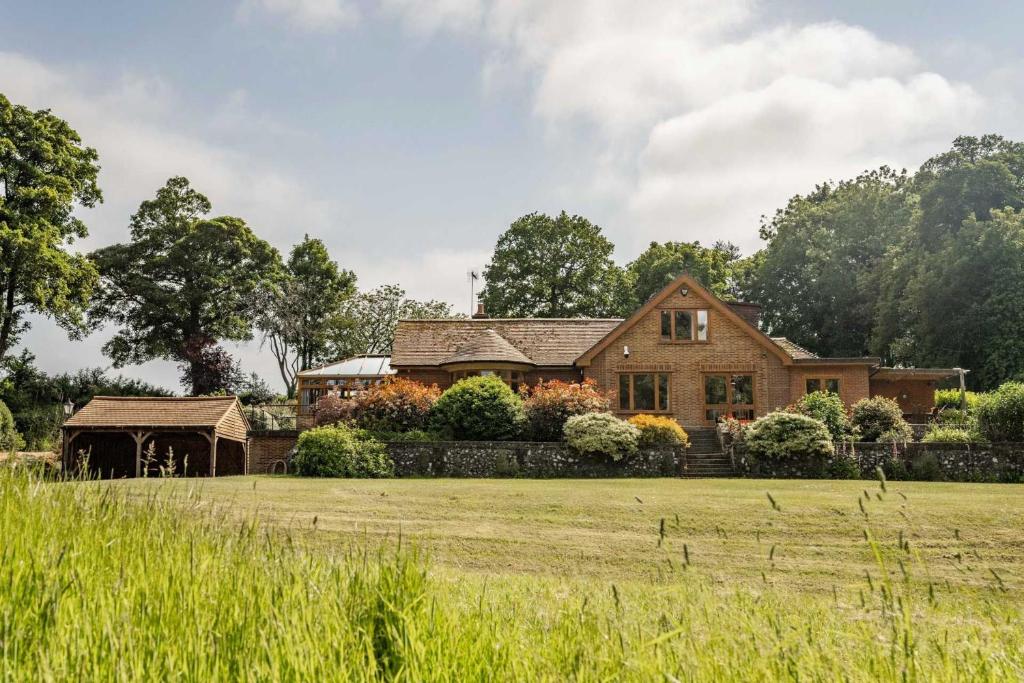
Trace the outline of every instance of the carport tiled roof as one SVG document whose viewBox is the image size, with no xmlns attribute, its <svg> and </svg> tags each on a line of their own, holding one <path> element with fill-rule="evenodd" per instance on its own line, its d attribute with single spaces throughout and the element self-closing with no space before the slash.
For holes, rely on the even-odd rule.
<svg viewBox="0 0 1024 683">
<path fill-rule="evenodd" d="M 458 362 L 449 360 L 487 330 L 492 331 L 529 362 L 541 367 L 572 366 L 575 360 L 621 323 L 621 319 L 561 319 L 523 318 L 517 319 L 486 318 L 482 319 L 400 320 L 396 329 L 391 362 L 392 366 L 437 366 L 447 362 Z"/>
<path fill-rule="evenodd" d="M 794 359 L 817 359 L 817 355 L 793 342 L 784 337 L 771 337 L 772 340 Z"/>
<path fill-rule="evenodd" d="M 64 424 L 68 427 L 87 428 L 113 428 L 151 427 L 186 428 L 213 428 L 219 425 L 228 413 L 237 409 L 237 398 L 233 396 L 188 398 L 176 397 L 103 397 L 97 396 Z"/>
</svg>

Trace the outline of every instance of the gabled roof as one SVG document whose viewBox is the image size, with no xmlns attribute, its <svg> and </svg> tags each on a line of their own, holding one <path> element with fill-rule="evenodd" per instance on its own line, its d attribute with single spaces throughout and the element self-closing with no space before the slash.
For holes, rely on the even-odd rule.
<svg viewBox="0 0 1024 683">
<path fill-rule="evenodd" d="M 305 370 L 298 372 L 299 377 L 380 377 L 393 374 L 396 372 L 390 368 L 390 356 L 372 355 L 359 355 L 333 363 Z"/>
<path fill-rule="evenodd" d="M 533 364 L 542 367 L 571 367 L 575 359 L 621 323 L 621 319 L 522 319 L 485 318 L 479 319 L 400 320 L 395 333 L 391 362 L 393 367 L 424 366 L 438 366 L 445 363 L 484 331 L 490 329 Z"/>
<path fill-rule="evenodd" d="M 108 397 L 97 396 L 64 423 L 66 427 L 83 428 L 161 428 L 216 428 L 234 409 L 244 418 L 237 398 L 233 396 L 214 397 Z"/>
<path fill-rule="evenodd" d="M 478 332 L 453 354 L 444 360 L 441 364 L 446 365 L 461 363 L 494 362 L 500 362 L 535 365 L 530 359 L 490 327 Z"/>
<path fill-rule="evenodd" d="M 649 300 L 629 318 L 622 322 L 597 343 L 576 359 L 576 365 L 588 366 L 595 356 L 609 346 L 612 342 L 637 323 L 678 289 L 684 286 L 695 292 L 707 301 L 709 306 L 750 334 L 753 339 L 777 356 L 787 365 L 792 364 L 793 358 L 785 349 L 755 326 L 747 319 L 739 314 L 725 302 L 712 294 L 692 277 L 683 273 Z"/>
</svg>

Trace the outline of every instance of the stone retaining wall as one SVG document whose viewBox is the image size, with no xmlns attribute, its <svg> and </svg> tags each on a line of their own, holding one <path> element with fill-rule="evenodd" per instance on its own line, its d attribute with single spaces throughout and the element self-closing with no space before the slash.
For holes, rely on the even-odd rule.
<svg viewBox="0 0 1024 683">
<path fill-rule="evenodd" d="M 646 449 L 616 462 L 607 457 L 579 454 L 564 443 L 548 442 L 455 442 L 389 443 L 388 448 L 395 463 L 395 476 L 453 477 L 591 478 L 608 477 L 665 477 L 680 476 L 685 462 L 685 448 L 669 446 Z"/>
<path fill-rule="evenodd" d="M 734 450 L 733 457 L 738 473 L 749 476 L 791 478 L 813 478 L 834 476 L 843 469 L 842 464 L 847 461 L 852 467 L 845 468 L 867 479 L 876 478 L 879 466 L 888 478 L 933 481 L 1010 482 L 1024 482 L 1024 443 L 982 443 L 966 444 L 922 443 L 912 442 L 903 444 L 855 443 L 837 447 L 837 457 L 827 461 L 794 458 L 770 463 L 759 462 L 738 445 Z"/>
</svg>

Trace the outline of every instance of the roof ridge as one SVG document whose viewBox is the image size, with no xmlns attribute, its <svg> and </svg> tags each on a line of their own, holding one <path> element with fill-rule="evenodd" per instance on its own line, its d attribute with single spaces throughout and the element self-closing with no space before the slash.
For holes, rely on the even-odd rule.
<svg viewBox="0 0 1024 683">
<path fill-rule="evenodd" d="M 222 400 L 236 400 L 238 397 L 234 395 L 218 396 L 116 396 L 94 395 L 91 400 L 100 399 L 106 400 L 143 401 L 149 401 L 172 400 L 177 401 Z"/>
<path fill-rule="evenodd" d="M 422 323 L 426 322 L 453 323 L 491 324 L 495 322 L 521 322 L 526 321 L 553 322 L 622 322 L 624 318 L 551 318 L 529 317 L 507 318 L 489 318 L 472 319 L 466 318 L 401 318 L 397 322 L 415 322 Z"/>
</svg>

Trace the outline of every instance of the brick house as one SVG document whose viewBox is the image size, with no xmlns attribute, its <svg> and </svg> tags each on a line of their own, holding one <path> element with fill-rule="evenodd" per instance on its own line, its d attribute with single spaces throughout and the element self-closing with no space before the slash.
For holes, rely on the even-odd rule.
<svg viewBox="0 0 1024 683">
<path fill-rule="evenodd" d="M 767 336 L 758 326 L 760 309 L 756 304 L 726 302 L 716 297 L 687 275 L 683 274 L 626 319 L 490 319 L 480 311 L 470 320 L 403 320 L 398 323 L 390 366 L 400 376 L 445 387 L 468 375 L 496 374 L 514 387 L 544 379 L 579 380 L 592 377 L 600 387 L 614 394 L 614 408 L 622 415 L 646 412 L 670 415 L 686 426 L 710 425 L 724 415 L 749 420 L 788 405 L 810 391 L 825 389 L 838 393 L 847 405 L 874 394 L 896 398 L 907 415 L 920 416 L 932 411 L 935 383 L 957 373 L 951 369 L 912 369 L 882 368 L 878 357 L 821 358 L 784 338 Z"/>
</svg>

